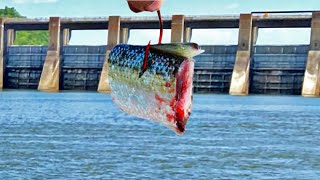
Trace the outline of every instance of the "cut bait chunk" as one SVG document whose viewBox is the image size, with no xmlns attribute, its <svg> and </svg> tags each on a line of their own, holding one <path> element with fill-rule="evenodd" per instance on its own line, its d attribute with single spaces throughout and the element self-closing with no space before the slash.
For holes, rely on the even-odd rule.
<svg viewBox="0 0 320 180">
<path fill-rule="evenodd" d="M 118 45 L 109 53 L 109 81 L 111 89 L 111 96 L 116 105 L 123 111 L 129 114 L 145 119 L 161 123 L 174 131 L 178 134 L 183 134 L 186 128 L 187 121 L 191 113 L 192 107 L 192 96 L 194 65 L 194 61 L 192 57 L 203 52 L 199 49 L 197 44 L 191 43 L 187 44 L 173 44 L 151 45 L 147 54 L 148 58 L 146 64 L 144 64 L 146 46 L 136 46 L 124 44 Z M 142 67 L 146 65 L 146 69 L 142 72 Z"/>
</svg>

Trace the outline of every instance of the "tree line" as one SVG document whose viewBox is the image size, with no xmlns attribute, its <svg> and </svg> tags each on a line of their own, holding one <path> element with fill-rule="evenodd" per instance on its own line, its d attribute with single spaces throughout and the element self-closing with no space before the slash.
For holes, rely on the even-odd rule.
<svg viewBox="0 0 320 180">
<path fill-rule="evenodd" d="M 16 34 L 14 45 L 48 45 L 48 41 L 49 33 L 48 31 L 42 31 L 38 30 L 40 31 L 17 31 Z M 21 15 L 14 7 L 10 7 L 12 8 L 6 6 L 4 9 L 0 9 L 0 17 L 11 18 L 26 18 L 26 17 Z"/>
</svg>

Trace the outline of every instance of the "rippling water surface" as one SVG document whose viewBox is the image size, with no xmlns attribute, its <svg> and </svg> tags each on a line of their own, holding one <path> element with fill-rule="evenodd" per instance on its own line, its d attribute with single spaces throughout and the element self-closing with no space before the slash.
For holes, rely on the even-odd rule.
<svg viewBox="0 0 320 180">
<path fill-rule="evenodd" d="M 224 95 L 194 95 L 194 109 L 184 136 L 178 136 L 170 130 L 158 124 L 143 120 L 124 114 L 113 104 L 109 95 L 94 93 L 45 93 L 35 92 L 7 91 L 0 92 L 0 179 L 18 179 L 25 178 L 46 179 L 50 178 L 59 179 L 104 179 L 117 178 L 126 179 L 130 178 L 199 179 L 313 179 L 320 179 L 320 99 L 312 98 L 276 96 L 258 96 L 240 97 Z"/>
</svg>

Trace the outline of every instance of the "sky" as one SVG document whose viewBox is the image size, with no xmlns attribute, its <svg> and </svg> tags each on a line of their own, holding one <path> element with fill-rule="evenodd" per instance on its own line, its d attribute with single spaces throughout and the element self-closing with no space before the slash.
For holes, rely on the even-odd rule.
<svg viewBox="0 0 320 180">
<path fill-rule="evenodd" d="M 145 12 L 143 13 L 132 13 L 128 7 L 126 0 L 0 0 L 0 8 L 7 6 L 16 8 L 19 13 L 30 18 L 46 18 L 51 16 L 70 17 L 105 17 L 113 15 L 128 16 L 156 16 L 156 13 Z M 171 16 L 175 14 L 194 15 L 238 15 L 241 13 L 249 13 L 253 11 L 283 11 L 288 10 L 292 11 L 301 10 L 320 10 L 320 5 L 319 0 L 237 0 L 166 0 L 161 10 L 163 16 Z M 310 28 L 294 28 L 290 29 L 259 29 L 258 44 L 308 44 L 310 40 Z M 192 41 L 200 44 L 230 44 L 237 44 L 238 36 L 238 29 L 224 29 L 220 30 L 208 29 L 202 29 L 200 30 L 193 30 L 192 37 Z M 85 45 L 102 45 L 106 44 L 107 38 L 107 31 L 102 30 L 98 31 L 76 31 L 72 32 L 72 36 L 70 44 Z M 158 30 L 135 30 L 130 33 L 129 43 L 136 44 L 147 44 L 149 40 L 156 43 L 158 36 Z M 170 30 L 165 30 L 163 42 L 170 42 Z"/>
</svg>

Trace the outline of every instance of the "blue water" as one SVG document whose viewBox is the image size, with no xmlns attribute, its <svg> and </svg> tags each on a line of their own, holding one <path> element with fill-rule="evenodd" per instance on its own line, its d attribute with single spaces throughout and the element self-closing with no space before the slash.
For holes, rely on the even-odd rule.
<svg viewBox="0 0 320 180">
<path fill-rule="evenodd" d="M 146 178 L 179 179 L 320 179 L 320 99 L 295 96 L 258 96 L 240 97 L 224 95 L 194 95 L 194 109 L 187 126 L 187 130 L 184 136 L 178 136 L 170 130 L 158 124 L 143 120 L 124 114 L 113 104 L 109 95 L 94 93 L 50 93 L 11 91 L 0 92 L 0 179 L 111 179 L 142 179 Z"/>
</svg>

